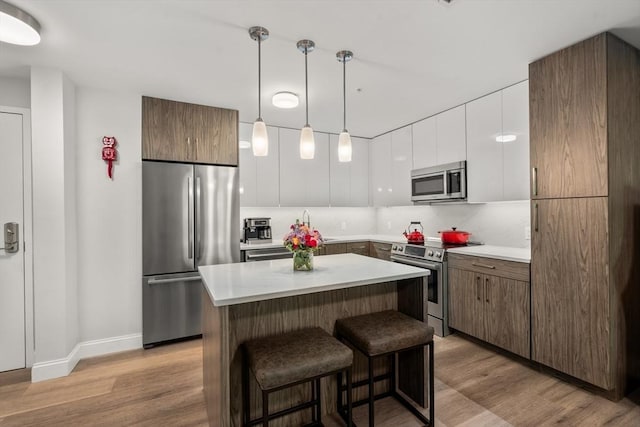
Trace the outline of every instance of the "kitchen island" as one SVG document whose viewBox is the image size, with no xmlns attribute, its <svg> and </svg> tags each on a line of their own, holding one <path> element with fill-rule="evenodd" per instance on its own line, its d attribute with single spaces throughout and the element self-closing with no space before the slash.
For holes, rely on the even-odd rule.
<svg viewBox="0 0 640 427">
<path fill-rule="evenodd" d="M 240 426 L 242 409 L 241 386 L 242 355 L 239 347 L 246 340 L 318 325 L 333 335 L 335 319 L 391 309 L 395 309 L 420 320 L 426 319 L 427 304 L 422 279 L 429 274 L 427 270 L 354 254 L 317 256 L 314 261 L 315 269 L 310 272 L 293 272 L 291 259 L 207 266 L 199 267 L 203 285 L 203 349 L 204 388 L 209 421 L 211 426 Z M 427 356 L 424 349 L 402 354 L 398 369 L 398 388 L 421 406 L 425 405 Z M 296 404 L 308 398 L 311 386 L 301 385 L 274 394 L 272 411 Z M 323 380 L 323 414 L 335 412 L 336 392 L 335 377 Z M 298 425 L 309 419 L 309 411 L 301 411 L 271 422 L 273 426 Z M 356 351 L 354 361 L 354 380 L 362 379 L 366 371 L 366 362 Z M 257 414 L 261 409 L 257 386 L 252 379 L 252 413 Z M 386 360 L 375 365 L 376 375 L 386 372 Z M 390 387 L 385 380 L 376 385 L 377 392 Z M 356 399 L 366 396 L 366 389 L 357 389 L 354 395 Z"/>
</svg>

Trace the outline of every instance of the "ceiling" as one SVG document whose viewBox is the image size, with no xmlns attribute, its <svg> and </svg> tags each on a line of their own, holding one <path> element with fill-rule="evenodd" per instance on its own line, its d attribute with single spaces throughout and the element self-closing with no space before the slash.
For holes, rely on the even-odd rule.
<svg viewBox="0 0 640 427">
<path fill-rule="evenodd" d="M 42 25 L 42 44 L 29 48 L 0 43 L 0 75 L 28 77 L 30 65 L 60 68 L 79 86 L 86 86 L 238 109 L 241 121 L 252 122 L 257 116 L 257 43 L 248 36 L 248 28 L 255 25 L 266 27 L 272 35 L 262 45 L 263 118 L 268 125 L 301 128 L 304 124 L 304 56 L 296 48 L 296 41 L 307 38 L 316 42 L 316 50 L 309 54 L 309 122 L 315 130 L 337 133 L 342 129 L 342 66 L 334 55 L 343 48 L 354 51 L 354 59 L 347 64 L 347 127 L 352 134 L 370 138 L 528 78 L 529 62 L 607 29 L 636 46 L 640 46 L 640 0 L 455 0 L 450 4 L 436 0 L 117 0 L 8 0 L 32 14 Z M 271 95 L 284 89 L 301 95 L 301 104 L 294 110 L 279 110 L 271 105 Z"/>
</svg>

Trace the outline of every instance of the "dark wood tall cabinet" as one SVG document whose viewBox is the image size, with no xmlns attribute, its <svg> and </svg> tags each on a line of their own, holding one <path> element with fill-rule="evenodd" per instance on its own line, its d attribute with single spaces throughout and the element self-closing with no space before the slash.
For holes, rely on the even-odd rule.
<svg viewBox="0 0 640 427">
<path fill-rule="evenodd" d="M 142 158 L 146 160 L 161 160 L 237 166 L 238 162 L 238 111 L 174 101 L 149 97 L 142 97 Z"/>
<path fill-rule="evenodd" d="M 606 390 L 612 398 L 622 397 L 629 378 L 640 378 L 638 340 L 640 301 L 640 114 L 640 52 L 610 33 L 603 33 L 534 62 L 529 67 L 530 109 L 530 157 L 532 173 L 531 209 L 532 231 L 531 288 L 532 320 L 532 359 Z"/>
</svg>

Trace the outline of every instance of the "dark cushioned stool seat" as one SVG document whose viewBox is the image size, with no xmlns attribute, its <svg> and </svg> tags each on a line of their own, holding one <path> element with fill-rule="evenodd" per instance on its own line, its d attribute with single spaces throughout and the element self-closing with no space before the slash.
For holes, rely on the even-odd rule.
<svg viewBox="0 0 640 427">
<path fill-rule="evenodd" d="M 269 390 L 344 369 L 352 365 L 353 359 L 353 353 L 351 349 L 337 340 L 322 329 L 318 327 L 295 331 L 274 336 L 255 339 L 245 343 L 248 364 L 253 372 L 258 383 L 262 390 Z"/>
<path fill-rule="evenodd" d="M 397 351 L 425 344 L 433 340 L 434 328 L 425 323 L 396 311 L 391 310 L 336 320 L 337 333 L 355 344 L 370 356 L 374 356 Z"/>
</svg>

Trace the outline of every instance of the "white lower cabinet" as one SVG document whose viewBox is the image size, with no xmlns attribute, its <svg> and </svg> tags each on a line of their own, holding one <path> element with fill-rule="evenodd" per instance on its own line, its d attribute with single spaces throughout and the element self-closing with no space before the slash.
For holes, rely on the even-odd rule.
<svg viewBox="0 0 640 427">
<path fill-rule="evenodd" d="M 329 146 L 329 135 L 325 133 L 314 132 L 315 146 L 315 152 L 314 159 L 305 160 L 301 159 L 299 149 L 300 131 L 296 130 L 280 128 L 279 133 L 280 181 L 280 206 L 300 207 L 329 206 L 330 200 Z"/>
<path fill-rule="evenodd" d="M 528 103 L 528 80 L 521 83 L 478 99 L 466 104 L 467 140 L 467 167 L 468 201 L 473 202 L 485 202 L 511 200 L 529 200 L 529 176 L 528 172 L 529 158 Z M 504 140 L 504 138 L 516 138 L 513 140 Z"/>
<path fill-rule="evenodd" d="M 239 149 L 240 204 L 244 207 L 271 207 L 279 205 L 279 147 L 278 128 L 268 126 L 269 148 L 268 156 L 255 157 L 251 147 Z M 239 123 L 239 140 L 250 142 L 252 138 L 253 124 Z"/>
<path fill-rule="evenodd" d="M 352 162 L 339 162 L 338 157 L 338 135 L 330 134 L 330 202 L 331 206 L 342 207 L 365 207 L 369 205 L 369 141 L 365 139 L 352 137 Z"/>
</svg>

